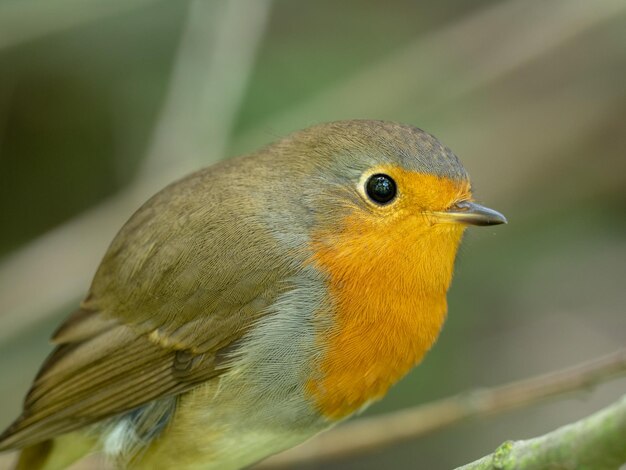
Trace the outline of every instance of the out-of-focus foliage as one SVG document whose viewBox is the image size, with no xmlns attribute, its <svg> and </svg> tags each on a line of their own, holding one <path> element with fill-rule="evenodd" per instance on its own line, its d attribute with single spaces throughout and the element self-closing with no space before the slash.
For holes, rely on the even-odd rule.
<svg viewBox="0 0 626 470">
<path fill-rule="evenodd" d="M 361 0 L 300 2 L 275 0 L 230 140 L 228 155 L 249 151 L 287 132 L 320 121 L 348 118 L 377 118 L 409 122 L 436 134 L 459 155 L 473 176 L 477 198 L 508 215 L 509 226 L 470 232 L 461 253 L 450 297 L 449 319 L 441 339 L 424 363 L 367 413 L 381 413 L 474 387 L 489 385 L 564 366 L 616 349 L 626 342 L 626 86 L 626 9 L 620 1 L 600 0 L 596 2 L 499 0 L 418 2 Z M 33 240 L 131 185 L 148 150 L 170 78 L 189 3 L 145 0 L 135 8 L 93 17 L 27 40 L 11 41 L 9 35 L 21 28 L 0 29 L 0 256 L 7 258 Z M 505 439 L 532 436 L 581 417 L 611 401 L 626 388 L 622 380 L 575 398 L 458 426 L 373 456 L 337 463 L 337 468 L 451 468 L 484 454 Z M 28 329 L 0 344 L 0 428 L 17 415 L 20 401 L 48 348 L 46 340 L 57 323 L 76 305 L 77 297 Z M 0 0 L 0 25 L 19 3 L 11 0 Z M 48 0 L 71 13 L 76 2 Z M 45 25 L 47 16 L 22 17 Z M 37 296 L 37 285 L 27 286 L 31 296 Z M 58 276 L 64 276 L 64 262 L 58 262 Z M 207 165 L 220 156 L 206 155 Z M 82 257 L 79 243 L 73 256 Z"/>
</svg>

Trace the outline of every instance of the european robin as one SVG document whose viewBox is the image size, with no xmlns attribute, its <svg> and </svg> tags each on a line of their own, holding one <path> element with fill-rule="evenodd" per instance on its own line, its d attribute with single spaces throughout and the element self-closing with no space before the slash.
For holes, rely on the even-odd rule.
<svg viewBox="0 0 626 470">
<path fill-rule="evenodd" d="M 503 215 L 473 202 L 468 175 L 456 156 L 432 136 L 412 126 L 366 120 L 334 122 L 302 130 L 259 151 L 200 170 L 163 189 L 143 205 L 120 230 L 102 260 L 85 300 L 52 336 L 56 348 L 42 366 L 26 398 L 22 415 L 0 436 L 0 450 L 23 448 L 17 468 L 32 470 L 62 469 L 88 452 L 101 451 L 121 467 L 136 469 L 238 469 L 303 441 L 378 400 L 423 357 L 436 340 L 446 316 L 446 294 L 452 278 L 455 257 L 466 225 L 504 224 Z"/>
</svg>

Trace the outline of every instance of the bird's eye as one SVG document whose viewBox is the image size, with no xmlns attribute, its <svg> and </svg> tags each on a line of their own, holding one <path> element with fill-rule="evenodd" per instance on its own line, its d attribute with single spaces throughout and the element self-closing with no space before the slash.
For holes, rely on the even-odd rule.
<svg viewBox="0 0 626 470">
<path fill-rule="evenodd" d="M 389 176 L 385 174 L 374 174 L 366 181 L 366 190 L 368 197 L 378 204 L 387 204 L 395 198 L 397 190 L 395 181 Z"/>
</svg>

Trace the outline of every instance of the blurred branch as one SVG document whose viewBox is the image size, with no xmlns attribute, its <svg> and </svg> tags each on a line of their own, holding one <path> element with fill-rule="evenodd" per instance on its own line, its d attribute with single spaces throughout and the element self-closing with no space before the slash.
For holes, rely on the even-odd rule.
<svg viewBox="0 0 626 470">
<path fill-rule="evenodd" d="M 322 120 L 351 119 L 357 117 L 380 116 L 403 107 L 409 97 L 412 103 L 419 104 L 418 113 L 427 118 L 444 104 L 455 106 L 460 97 L 476 91 L 500 79 L 509 73 L 541 57 L 552 54 L 569 41 L 626 12 L 626 3 L 621 0 L 604 0 L 600 2 L 573 2 L 569 0 L 510 0 L 495 3 L 448 26 L 429 33 L 350 78 L 324 91 L 307 102 L 270 119 L 271 125 L 284 131 L 299 129 L 313 115 Z M 255 147 L 259 130 L 255 129 L 238 141 L 245 147 Z M 338 114 L 336 103 L 342 104 Z M 620 47 L 620 58 L 624 53 Z"/>
<path fill-rule="evenodd" d="M 15 336 L 18 332 L 85 293 L 92 275 L 109 242 L 128 216 L 153 193 L 193 166 L 198 166 L 201 145 L 212 159 L 219 158 L 225 146 L 251 71 L 254 53 L 263 31 L 271 4 L 269 0 L 250 2 L 243 0 L 224 2 L 209 2 L 205 0 L 196 0 L 191 3 L 170 90 L 161 114 L 143 174 L 132 186 L 114 196 L 102 204 L 43 236 L 23 249 L 7 257 L 0 266 L 0 341 Z M 64 275 L 58 275 L 58 269 L 62 266 Z"/>
<path fill-rule="evenodd" d="M 621 399 L 612 405 L 586 418 L 539 437 L 521 441 L 508 441 L 503 444 L 492 454 L 472 463 L 460 467 L 456 470 L 509 470 L 561 468 L 588 468 L 596 470 L 614 470 L 626 463 L 626 394 Z"/>
<path fill-rule="evenodd" d="M 153 178 L 157 175 L 181 176 L 203 165 L 220 160 L 231 137 L 231 131 L 251 74 L 258 44 L 264 31 L 271 4 L 270 0 L 214 2 L 197 0 L 190 5 L 187 22 L 181 41 L 171 82 L 150 150 L 144 165 L 143 178 Z"/>
<path fill-rule="evenodd" d="M 121 14 L 162 0 L 43 0 L 6 0 L 0 4 L 0 50 L 17 45 L 50 34 L 58 32 L 90 22 Z"/>
<path fill-rule="evenodd" d="M 400 411 L 350 422 L 299 446 L 266 460 L 260 467 L 273 469 L 290 467 L 325 460 L 345 458 L 370 452 L 427 434 L 467 419 L 494 414 L 529 405 L 559 395 L 586 388 L 626 373 L 626 348 L 606 356 L 571 368 L 531 378 L 494 388 L 476 390 Z"/>
<path fill-rule="evenodd" d="M 251 148 L 267 137 L 267 129 L 278 127 L 281 133 L 310 123 L 311 116 L 320 119 L 367 117 L 402 119 L 402 115 L 388 112 L 401 101 L 418 103 L 423 120 L 437 107 L 439 114 L 447 105 L 451 116 L 457 115 L 458 97 L 463 93 L 476 93 L 479 88 L 549 52 L 553 53 L 568 40 L 605 22 L 626 9 L 626 2 L 615 0 L 596 2 L 510 0 L 489 7 L 440 31 L 419 39 L 404 50 L 366 70 L 318 97 L 270 120 L 262 127 L 238 140 L 240 147 Z M 143 178 L 127 191 L 42 237 L 13 254 L 0 264 L 0 311 L 1 315 L 0 341 L 17 334 L 20 330 L 62 307 L 85 292 L 89 280 L 107 244 L 126 217 L 148 196 L 196 161 L 202 145 L 213 145 L 195 137 L 188 148 L 185 143 L 186 131 L 179 123 L 190 122 L 179 114 L 190 112 L 202 126 L 189 126 L 199 133 L 205 124 L 204 136 L 229 135 L 220 126 L 232 125 L 232 114 L 222 110 L 236 108 L 241 96 L 228 97 L 224 90 L 242 90 L 246 80 L 239 77 L 233 85 L 224 83 L 233 76 L 224 71 L 223 80 L 211 79 L 212 91 L 207 91 L 201 79 L 182 72 L 173 74 L 178 87 L 199 86 L 201 90 L 187 88 L 179 106 L 177 90 L 169 93 Z M 586 75 L 573 73 L 570 87 L 530 103 L 507 103 L 507 110 L 514 108 L 522 125 L 510 122 L 510 129 L 532 131 L 529 122 L 543 131 L 548 124 L 551 132 L 536 132 L 526 145 L 525 169 L 532 168 L 552 149 L 546 139 L 561 143 L 579 129 L 580 133 L 618 101 L 624 87 L 600 87 L 583 114 L 572 110 L 572 96 L 579 96 L 577 86 L 584 86 Z M 208 54 L 200 60 L 201 64 L 223 64 L 233 60 L 226 48 L 233 47 L 241 53 L 240 71 L 250 66 L 252 54 L 240 52 L 255 49 L 254 33 L 242 32 L 241 44 L 231 38 L 244 20 L 231 13 L 234 6 L 220 10 L 225 18 L 206 18 L 206 24 L 222 24 L 219 30 L 225 39 L 215 41 L 225 52 Z M 494 111 L 440 130 L 449 144 L 462 139 L 466 155 L 486 153 L 484 147 L 495 143 L 479 136 L 503 125 L 503 117 Z M 490 180 L 491 193 L 507 194 L 524 171 Z M 484 168 L 472 167 L 483 177 L 488 178 L 495 166 L 491 163 Z M 265 21 L 265 15 L 256 13 L 246 21 L 258 20 L 257 35 Z M 232 102 L 232 107 L 213 102 L 222 93 Z M 216 138 L 214 150 L 220 156 L 225 141 Z M 182 52 L 177 66 L 192 65 Z M 192 33 L 185 33 L 190 48 L 197 44 Z M 264 8 L 257 2 L 244 2 L 247 8 Z M 198 7 L 198 11 L 210 16 L 207 8 Z M 58 275 L 57 266 L 63 266 L 64 276 Z M 574 119 L 577 129 L 566 128 Z M 224 120 L 209 119 L 224 113 Z M 341 103 L 342 114 L 337 113 L 336 103 Z M 196 17 L 192 25 L 203 23 Z M 189 105 L 188 97 L 198 100 Z M 610 59 L 610 50 L 603 52 Z"/>
</svg>

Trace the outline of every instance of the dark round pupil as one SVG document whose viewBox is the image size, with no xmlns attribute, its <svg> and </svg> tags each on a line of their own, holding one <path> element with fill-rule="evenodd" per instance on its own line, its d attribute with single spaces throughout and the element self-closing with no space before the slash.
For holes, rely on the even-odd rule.
<svg viewBox="0 0 626 470">
<path fill-rule="evenodd" d="M 370 177 L 367 183 L 367 187 L 366 187 L 368 196 L 374 201 L 382 204 L 387 203 L 395 197 L 396 193 L 396 185 L 393 179 L 387 175 L 383 174 L 377 174 Z"/>
</svg>

